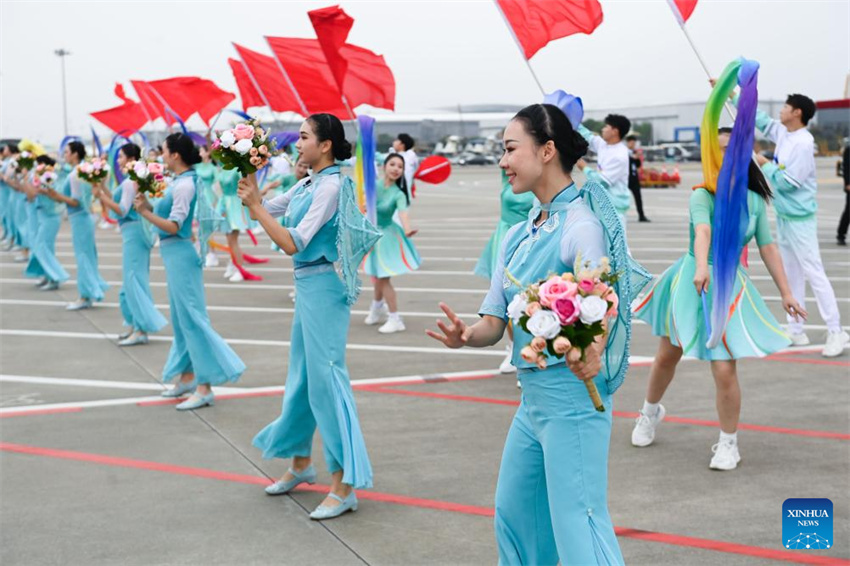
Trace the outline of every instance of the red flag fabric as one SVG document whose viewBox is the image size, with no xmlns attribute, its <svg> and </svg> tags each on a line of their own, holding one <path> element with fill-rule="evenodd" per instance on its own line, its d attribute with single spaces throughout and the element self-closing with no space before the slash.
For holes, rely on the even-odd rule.
<svg viewBox="0 0 850 566">
<path fill-rule="evenodd" d="M 268 44 L 285 69 L 298 93 L 311 113 L 328 112 L 343 118 L 351 118 L 343 104 L 330 67 L 327 62 L 317 39 L 266 37 Z M 394 109 L 395 85 L 393 75 L 383 58 L 363 48 L 347 44 L 340 49 L 340 55 L 349 62 L 343 89 L 351 109 L 362 104 L 369 104 L 376 107 Z"/>
<path fill-rule="evenodd" d="M 171 78 L 147 82 L 148 86 L 154 90 L 167 104 L 170 109 L 174 112 L 185 122 L 196 112 L 206 123 L 235 98 L 234 94 L 221 89 L 212 81 L 198 77 L 175 77 Z"/>
<path fill-rule="evenodd" d="M 126 103 L 136 103 L 132 99 L 128 98 L 125 92 L 124 86 L 120 83 L 115 84 L 114 92 L 116 96 Z"/>
<path fill-rule="evenodd" d="M 421 163 L 415 174 L 414 178 L 423 182 L 431 184 L 440 184 L 447 180 L 451 173 L 451 164 L 448 159 L 442 156 L 432 155 L 424 159 Z"/>
<path fill-rule="evenodd" d="M 251 107 L 261 107 L 266 105 L 250 78 L 243 62 L 238 59 L 228 58 L 228 63 L 233 73 L 242 103 L 242 107 L 243 111 L 247 111 Z"/>
<path fill-rule="evenodd" d="M 673 11 L 675 16 L 681 25 L 684 25 L 692 14 L 697 4 L 697 0 L 668 0 L 668 3 Z"/>
<path fill-rule="evenodd" d="M 362 104 L 369 104 L 373 107 L 394 110 L 395 94 L 395 82 L 393 74 L 382 55 L 378 55 L 367 49 L 349 44 L 342 47 L 341 53 L 349 62 L 344 88 L 349 104 L 354 108 Z"/>
<path fill-rule="evenodd" d="M 520 44 L 526 59 L 530 59 L 534 54 L 551 41 L 578 33 L 590 34 L 603 22 L 602 8 L 597 0 L 497 0 L 498 5 L 519 44 Z"/>
<path fill-rule="evenodd" d="M 146 124 L 148 120 L 141 104 L 129 100 L 120 106 L 96 112 L 89 113 L 90 115 L 116 133 L 121 132 L 126 130 L 133 131 L 140 129 Z"/>
<path fill-rule="evenodd" d="M 246 75 L 252 77 L 270 105 L 272 110 L 282 112 L 289 111 L 304 112 L 297 96 L 292 90 L 279 68 L 274 58 L 246 48 L 234 43 L 234 46 L 245 65 Z"/>
<path fill-rule="evenodd" d="M 348 64 L 345 58 L 341 56 L 340 52 L 355 21 L 338 6 L 332 6 L 307 12 L 312 24 L 325 57 L 326 62 L 329 66 L 338 88 L 343 89 Z"/>
<path fill-rule="evenodd" d="M 163 103 L 151 87 L 145 81 L 131 80 L 131 84 L 139 97 L 140 103 L 149 120 L 154 120 L 161 117 L 168 125 L 175 123 L 174 118 L 166 111 Z"/>
</svg>

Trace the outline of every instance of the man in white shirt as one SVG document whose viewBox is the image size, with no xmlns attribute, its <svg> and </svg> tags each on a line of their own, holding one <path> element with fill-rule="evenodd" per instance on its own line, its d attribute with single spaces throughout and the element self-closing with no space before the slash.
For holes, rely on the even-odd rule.
<svg viewBox="0 0 850 566">
<path fill-rule="evenodd" d="M 405 164 L 405 169 L 404 176 L 408 190 L 410 191 L 411 196 L 415 196 L 415 192 L 413 184 L 415 174 L 419 166 L 419 160 L 414 150 L 415 140 L 409 135 L 405 133 L 400 133 L 394 141 L 392 147 L 394 153 L 398 153 L 403 157 Z"/>
<path fill-rule="evenodd" d="M 605 119 L 600 135 L 596 135 L 581 124 L 578 128 L 578 132 L 588 141 L 591 150 L 597 154 L 597 167 L 596 171 L 586 165 L 583 159 L 577 163 L 589 180 L 597 182 L 609 191 L 612 203 L 622 219 L 624 229 L 626 225 L 626 214 L 631 204 L 631 195 L 628 184 L 629 178 L 629 150 L 623 141 L 632 126 L 629 119 L 624 116 L 610 113 Z"/>
<path fill-rule="evenodd" d="M 805 308 L 806 280 L 811 287 L 820 313 L 827 325 L 828 331 L 823 357 L 835 357 L 841 354 L 850 337 L 841 327 L 839 310 L 834 291 L 826 274 L 820 255 L 817 231 L 817 183 L 814 139 L 806 126 L 816 112 L 815 102 L 802 94 L 790 94 L 780 113 L 779 122 L 760 110 L 756 116 L 756 127 L 776 145 L 772 162 L 760 154 L 755 158 L 775 190 L 774 205 L 777 217 L 777 239 L 790 286 L 795 299 Z M 794 345 L 802 346 L 810 343 L 801 322 L 788 316 L 788 330 Z M 732 101 L 737 107 L 737 96 Z"/>
</svg>

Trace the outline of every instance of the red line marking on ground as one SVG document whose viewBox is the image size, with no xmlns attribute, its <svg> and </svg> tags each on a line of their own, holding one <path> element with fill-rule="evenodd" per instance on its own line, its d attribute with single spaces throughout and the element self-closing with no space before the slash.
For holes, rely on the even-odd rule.
<svg viewBox="0 0 850 566">
<path fill-rule="evenodd" d="M 0 418 L 16 417 L 21 416 L 41 415 L 62 413 L 79 412 L 83 410 L 81 407 L 67 407 L 65 408 L 58 408 L 41 410 L 25 411 L 12 411 L 4 413 L 0 413 Z"/>
<path fill-rule="evenodd" d="M 255 485 L 268 485 L 270 481 L 263 477 L 225 472 L 201 468 L 174 465 L 134 459 L 0 442 L 0 451 L 92 463 L 96 464 L 152 471 Z M 615 527 L 616 536 L 677 546 L 695 548 L 802 564 L 850 566 L 850 560 L 791 551 L 738 544 L 729 542 L 619 527 Z M 477 506 L 377 492 L 357 491 L 358 499 L 396 504 L 403 506 L 425 508 L 471 515 L 490 517 L 494 516 L 494 508 Z M 315 485 L 299 491 L 326 492 L 329 486 Z"/>
<path fill-rule="evenodd" d="M 362 389 L 369 392 L 412 396 L 456 401 L 503 405 L 518 406 L 520 401 L 479 397 L 442 394 L 419 391 L 413 391 L 384 387 L 371 387 Z M 821 431 L 739 423 L 739 429 L 771 433 L 842 440 L 850 440 L 850 434 L 828 431 Z M 719 422 L 715 421 L 671 416 L 665 416 L 665 422 L 715 428 L 719 426 Z M 638 417 L 638 413 L 614 411 L 613 416 L 620 418 L 626 418 L 633 419 Z"/>
</svg>

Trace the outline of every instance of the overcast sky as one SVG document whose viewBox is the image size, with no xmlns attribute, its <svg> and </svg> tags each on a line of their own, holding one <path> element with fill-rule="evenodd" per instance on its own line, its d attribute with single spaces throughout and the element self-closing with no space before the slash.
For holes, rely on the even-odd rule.
<svg viewBox="0 0 850 566">
<path fill-rule="evenodd" d="M 122 81 L 131 97 L 136 98 L 128 79 L 152 80 L 183 75 L 195 75 L 214 80 L 220 87 L 238 94 L 226 58 L 234 55 L 231 40 L 270 54 L 262 36 L 315 37 L 306 11 L 334 4 L 333 0 L 314 2 L 225 2 L 203 1 L 17 2 L 1 0 L 0 15 L 0 136 L 26 136 L 54 145 L 63 136 L 60 62 L 53 52 L 61 47 L 73 52 L 67 61 L 69 127 L 72 133 L 86 134 L 92 120 L 87 113 L 120 104 L 112 92 L 115 81 Z M 386 1 L 342 0 L 338 3 L 356 20 L 348 41 L 385 55 L 397 82 L 396 110 L 400 113 L 424 112 L 440 107 L 481 103 L 532 103 L 542 98 L 493 0 L 398 0 Z M 551 42 L 530 61 L 547 91 L 559 88 L 581 95 L 589 108 L 704 100 L 709 92 L 704 74 L 664 0 L 601 0 L 605 20 L 592 36 L 576 35 Z M 850 64 L 850 0 L 777 0 L 761 1 L 701 0 L 687 26 L 713 74 L 739 54 L 761 62 L 759 87 L 761 98 L 783 98 L 790 92 L 802 92 L 817 100 L 841 98 Z"/>
</svg>

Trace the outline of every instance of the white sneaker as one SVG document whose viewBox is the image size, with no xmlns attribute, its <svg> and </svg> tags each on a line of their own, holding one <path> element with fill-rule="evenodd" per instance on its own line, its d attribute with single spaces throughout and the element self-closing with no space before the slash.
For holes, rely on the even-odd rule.
<svg viewBox="0 0 850 566">
<path fill-rule="evenodd" d="M 107 221 L 106 220 L 102 220 L 99 225 L 99 228 L 104 230 L 110 228 L 111 224 Z"/>
<path fill-rule="evenodd" d="M 499 368 L 500 373 L 505 374 L 514 373 L 518 370 L 512 363 L 512 345 L 510 342 L 506 347 L 506 356 L 500 365 Z"/>
<path fill-rule="evenodd" d="M 296 291 L 294 290 L 289 293 L 289 297 L 293 303 L 295 302 L 296 298 Z"/>
<path fill-rule="evenodd" d="M 806 346 L 811 344 L 809 337 L 803 332 L 798 334 L 789 334 L 793 346 Z"/>
<path fill-rule="evenodd" d="M 240 282 L 244 281 L 244 277 L 243 277 L 242 273 L 234 268 L 234 272 L 232 276 L 228 278 L 230 282 Z"/>
<path fill-rule="evenodd" d="M 741 459 L 739 452 L 737 443 L 725 441 L 727 442 L 719 442 L 712 447 L 713 456 L 710 463 L 710 469 L 716 470 L 727 471 L 734 470 L 737 466 Z"/>
<path fill-rule="evenodd" d="M 233 262 L 229 263 L 224 272 L 223 277 L 223 278 L 228 279 L 229 279 L 238 271 L 233 263 L 231 263 Z"/>
<path fill-rule="evenodd" d="M 387 303 L 383 303 L 378 309 L 370 308 L 370 311 L 364 321 L 365 324 L 371 326 L 386 321 L 389 313 Z"/>
<path fill-rule="evenodd" d="M 380 327 L 378 331 L 383 334 L 390 334 L 407 330 L 401 318 L 402 317 L 390 317 L 385 324 Z"/>
<path fill-rule="evenodd" d="M 13 257 L 13 262 L 18 263 L 28 262 L 28 256 L 23 254 L 24 253 L 19 253 L 14 256 Z"/>
<path fill-rule="evenodd" d="M 219 264 L 219 260 L 217 256 L 213 252 L 209 252 L 205 258 L 205 267 L 217 267 Z"/>
<path fill-rule="evenodd" d="M 827 337 L 826 344 L 822 352 L 822 356 L 827 358 L 840 356 L 842 354 L 845 347 L 850 341 L 850 335 L 845 331 L 840 331 L 838 332 L 829 332 Z"/>
<path fill-rule="evenodd" d="M 662 422 L 666 414 L 664 406 L 659 404 L 657 414 L 651 417 L 645 414 L 641 410 L 640 415 L 636 420 L 636 423 L 632 433 L 632 445 L 638 447 L 647 447 L 653 443 L 657 426 Z"/>
</svg>

